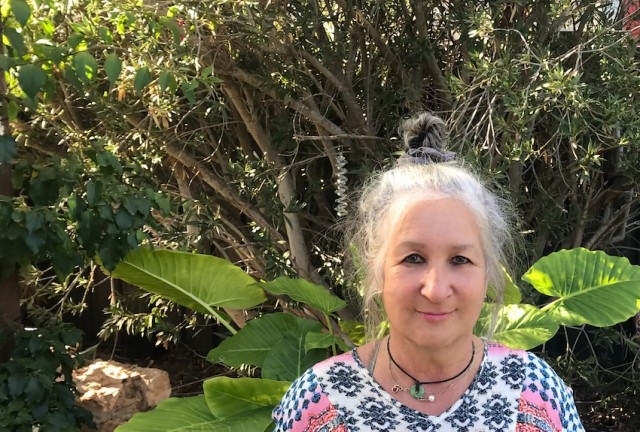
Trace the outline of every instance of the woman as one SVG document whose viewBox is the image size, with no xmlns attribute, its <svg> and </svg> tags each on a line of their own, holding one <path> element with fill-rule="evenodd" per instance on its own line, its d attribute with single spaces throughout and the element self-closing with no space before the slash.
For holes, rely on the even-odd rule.
<svg viewBox="0 0 640 432">
<path fill-rule="evenodd" d="M 364 267 L 366 292 L 364 306 L 370 332 L 379 329 L 382 305 L 389 324 L 388 336 L 317 364 L 294 382 L 274 412 L 276 431 L 519 431 L 583 431 L 570 390 L 545 362 L 529 352 L 510 349 L 472 334 L 490 284 L 500 300 L 504 285 L 502 263 L 506 262 L 506 252 L 512 250 L 507 204 L 488 191 L 477 178 L 454 161 L 454 154 L 443 150 L 443 121 L 429 114 L 424 113 L 403 123 L 402 134 L 408 150 L 396 167 L 376 177 L 364 191 L 360 200 L 351 240 Z"/>
</svg>

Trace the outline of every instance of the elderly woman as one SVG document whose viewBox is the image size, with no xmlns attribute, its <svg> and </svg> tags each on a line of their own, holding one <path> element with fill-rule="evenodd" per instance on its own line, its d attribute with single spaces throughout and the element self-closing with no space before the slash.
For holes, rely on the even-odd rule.
<svg viewBox="0 0 640 432">
<path fill-rule="evenodd" d="M 295 381 L 274 411 L 275 431 L 475 431 L 583 431 L 570 390 L 549 366 L 534 354 L 509 348 L 473 335 L 490 284 L 499 300 L 504 286 L 502 263 L 506 262 L 506 251 L 513 251 L 505 203 L 487 190 L 475 176 L 454 161 L 454 154 L 443 150 L 443 121 L 424 113 L 404 123 L 402 133 L 408 150 L 396 167 L 374 178 L 362 194 L 351 240 L 366 273 L 364 305 L 370 331 L 378 329 L 381 316 L 386 316 L 389 324 L 388 336 L 317 364 Z"/>
</svg>

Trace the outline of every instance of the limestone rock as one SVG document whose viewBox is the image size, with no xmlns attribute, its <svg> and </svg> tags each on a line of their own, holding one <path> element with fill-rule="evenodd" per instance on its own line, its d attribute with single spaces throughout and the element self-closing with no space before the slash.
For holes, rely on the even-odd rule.
<svg viewBox="0 0 640 432">
<path fill-rule="evenodd" d="M 99 432 L 111 432 L 119 425 L 127 421 L 136 413 L 149 410 L 170 396 L 171 388 L 168 373 L 162 370 L 153 368 L 147 368 L 111 361 L 96 360 L 87 366 L 74 371 L 74 380 L 80 395 L 78 403 L 92 412 Z"/>
</svg>

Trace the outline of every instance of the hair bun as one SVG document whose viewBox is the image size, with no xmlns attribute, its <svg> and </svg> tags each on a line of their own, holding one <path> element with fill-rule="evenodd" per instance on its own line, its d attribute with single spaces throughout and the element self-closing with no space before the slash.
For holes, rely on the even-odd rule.
<svg viewBox="0 0 640 432">
<path fill-rule="evenodd" d="M 404 143 L 407 148 L 407 154 L 401 158 L 401 161 L 406 161 L 410 163 L 436 163 L 454 161 L 456 156 L 454 152 L 447 151 L 443 148 L 446 140 L 446 132 L 444 120 L 427 112 L 422 112 L 404 121 L 399 128 L 399 132 L 403 139 Z"/>
</svg>

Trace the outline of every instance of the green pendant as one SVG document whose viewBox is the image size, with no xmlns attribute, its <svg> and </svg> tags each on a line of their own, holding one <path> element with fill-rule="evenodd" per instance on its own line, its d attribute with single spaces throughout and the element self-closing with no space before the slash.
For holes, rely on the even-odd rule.
<svg viewBox="0 0 640 432">
<path fill-rule="evenodd" d="M 425 392 L 424 388 L 419 384 L 421 383 L 415 383 L 410 389 L 410 393 L 413 398 L 418 399 L 422 399 L 422 396 L 423 398 Z"/>
</svg>

